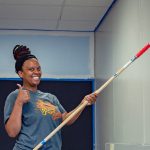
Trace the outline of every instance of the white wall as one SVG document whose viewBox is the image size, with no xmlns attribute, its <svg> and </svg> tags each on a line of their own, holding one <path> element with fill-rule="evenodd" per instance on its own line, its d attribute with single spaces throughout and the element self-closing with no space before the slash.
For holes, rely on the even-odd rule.
<svg viewBox="0 0 150 150">
<path fill-rule="evenodd" d="M 15 62 L 13 58 L 12 51 L 15 45 L 18 44 L 25 45 L 30 48 L 31 52 L 36 55 L 39 60 L 42 67 L 43 76 L 41 77 L 48 78 L 94 78 L 94 33 L 85 33 L 61 32 L 27 31 L 0 31 L 0 43 L 1 47 L 0 52 L 0 71 L 1 69 L 0 76 L 2 78 L 7 77 L 9 78 L 18 77 L 15 72 L 14 66 Z"/>
<path fill-rule="evenodd" d="M 97 102 L 96 107 L 96 150 L 105 150 L 105 143 L 118 143 L 124 145 L 118 150 L 131 150 L 140 144 L 144 147 L 144 145 L 150 145 L 150 108 L 149 110 L 150 102 L 149 100 L 150 96 L 150 70 L 149 72 L 150 64 L 150 50 L 142 56 L 137 60 L 109 85 L 104 90 L 100 95 Z M 106 81 L 120 68 L 131 58 L 145 45 L 150 41 L 150 22 L 149 18 L 150 10 L 149 8 L 150 4 L 150 0 L 118 0 L 115 5 L 102 24 L 99 29 L 95 34 L 95 68 L 96 84 L 96 88 L 98 88 Z"/>
</svg>

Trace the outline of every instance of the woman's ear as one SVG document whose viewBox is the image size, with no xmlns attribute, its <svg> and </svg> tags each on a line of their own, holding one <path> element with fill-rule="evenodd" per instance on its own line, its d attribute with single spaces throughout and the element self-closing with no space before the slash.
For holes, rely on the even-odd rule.
<svg viewBox="0 0 150 150">
<path fill-rule="evenodd" d="M 23 76 L 23 72 L 22 71 L 18 71 L 18 74 L 21 79 Z"/>
</svg>

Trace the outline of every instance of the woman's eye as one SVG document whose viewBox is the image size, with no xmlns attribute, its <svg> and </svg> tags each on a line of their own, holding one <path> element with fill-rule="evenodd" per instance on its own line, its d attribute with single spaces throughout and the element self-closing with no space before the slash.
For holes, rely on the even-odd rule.
<svg viewBox="0 0 150 150">
<path fill-rule="evenodd" d="M 41 71 L 41 68 L 40 67 L 36 70 Z"/>
<path fill-rule="evenodd" d="M 34 68 L 31 68 L 28 70 L 33 71 L 34 71 Z"/>
<path fill-rule="evenodd" d="M 38 71 L 41 71 L 41 67 L 37 67 L 39 68 L 29 68 L 30 71 L 36 71 L 34 70 Z"/>
</svg>

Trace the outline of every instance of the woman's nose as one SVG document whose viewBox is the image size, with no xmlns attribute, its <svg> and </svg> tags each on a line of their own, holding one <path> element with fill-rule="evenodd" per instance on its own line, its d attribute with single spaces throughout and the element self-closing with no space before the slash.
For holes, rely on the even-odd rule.
<svg viewBox="0 0 150 150">
<path fill-rule="evenodd" d="M 34 69 L 34 73 L 38 73 L 36 74 L 41 73 L 41 70 L 37 69 Z"/>
</svg>

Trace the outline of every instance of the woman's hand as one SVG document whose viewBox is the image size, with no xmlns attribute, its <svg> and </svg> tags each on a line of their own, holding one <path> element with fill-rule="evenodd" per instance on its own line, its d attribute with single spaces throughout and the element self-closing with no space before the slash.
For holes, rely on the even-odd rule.
<svg viewBox="0 0 150 150">
<path fill-rule="evenodd" d="M 86 105 L 91 105 L 95 103 L 96 102 L 97 94 L 93 93 L 92 94 L 86 95 L 82 101 L 81 103 L 85 102 L 83 101 L 88 101 L 88 104 Z"/>
<path fill-rule="evenodd" d="M 28 102 L 29 102 L 30 98 L 30 95 L 28 90 L 23 89 L 23 87 L 19 84 L 16 85 L 19 87 L 19 92 L 17 98 L 17 100 L 16 101 L 20 104 L 22 105 Z"/>
</svg>

